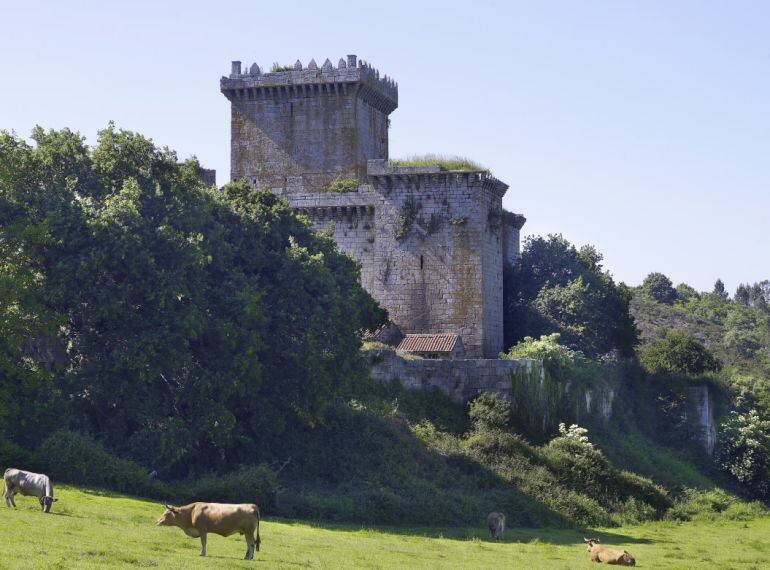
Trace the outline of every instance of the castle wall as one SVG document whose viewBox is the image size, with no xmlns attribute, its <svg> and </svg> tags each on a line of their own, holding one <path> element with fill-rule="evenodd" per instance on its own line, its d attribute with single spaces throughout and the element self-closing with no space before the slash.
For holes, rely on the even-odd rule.
<svg viewBox="0 0 770 570">
<path fill-rule="evenodd" d="M 495 358 L 503 348 L 503 262 L 518 255 L 518 233 L 524 218 L 502 211 L 502 197 L 508 187 L 484 171 L 449 171 L 440 167 L 389 167 L 388 162 L 388 115 L 398 106 L 398 90 L 395 82 L 351 55 L 334 67 L 328 59 L 320 69 L 312 60 L 305 70 L 298 61 L 292 69 L 264 74 L 255 63 L 243 72 L 239 61 L 234 61 L 231 75 L 221 79 L 221 90 L 231 103 L 231 176 L 274 191 L 286 197 L 296 211 L 308 217 L 318 230 L 334 228 L 333 237 L 341 249 L 360 263 L 362 284 L 389 313 L 392 320 L 403 333 L 457 333 L 462 339 L 466 355 L 472 358 Z M 354 178 L 361 182 L 358 192 L 330 193 L 323 190 L 337 178 Z"/>
<path fill-rule="evenodd" d="M 443 392 L 457 402 L 464 403 L 485 392 L 494 392 L 510 401 L 513 417 L 530 432 L 544 436 L 554 433 L 560 422 L 608 422 L 612 416 L 620 387 L 617 381 L 609 380 L 586 382 L 563 382 L 555 380 L 547 371 L 541 361 L 528 359 L 515 360 L 468 359 L 464 360 L 404 359 L 393 350 L 371 350 L 365 352 L 371 366 L 371 378 L 382 385 L 398 380 L 406 389 L 434 390 Z"/>
<path fill-rule="evenodd" d="M 317 229 L 327 229 L 334 222 L 334 238 L 342 250 L 352 255 L 361 265 L 362 283 L 378 302 L 387 308 L 391 319 L 403 333 L 453 332 L 461 335 L 467 356 L 495 358 L 503 348 L 502 295 L 502 230 L 490 213 L 500 211 L 504 186 L 481 172 L 416 172 L 394 175 L 382 162 L 380 173 L 369 177 L 372 185 L 362 185 L 358 192 L 336 194 L 326 193 L 285 193 L 293 208 L 310 219 Z"/>
<path fill-rule="evenodd" d="M 503 259 L 505 263 L 515 264 L 518 258 L 520 250 L 520 231 L 526 221 L 523 216 L 502 210 L 502 243 Z"/>
<path fill-rule="evenodd" d="M 310 189 L 322 189 L 336 178 L 353 178 L 361 180 L 365 177 L 367 160 L 371 158 L 385 158 L 387 154 L 387 116 L 366 104 L 355 92 L 345 94 L 331 94 L 318 97 L 300 96 L 272 99 L 251 99 L 233 102 L 231 121 L 231 175 L 233 179 L 248 179 L 254 186 L 282 189 L 293 184 Z"/>
<path fill-rule="evenodd" d="M 281 190 L 321 191 L 338 177 L 365 180 L 368 160 L 388 158 L 388 116 L 398 105 L 398 95 L 395 83 L 353 56 L 348 56 L 348 63 L 341 59 L 336 68 L 327 60 L 320 69 L 312 61 L 305 70 L 298 61 L 294 69 L 265 74 L 255 65 L 242 73 L 240 62 L 233 62 L 233 74 L 221 79 L 221 90 L 231 102 L 231 179 L 247 179 L 255 186 Z"/>
</svg>

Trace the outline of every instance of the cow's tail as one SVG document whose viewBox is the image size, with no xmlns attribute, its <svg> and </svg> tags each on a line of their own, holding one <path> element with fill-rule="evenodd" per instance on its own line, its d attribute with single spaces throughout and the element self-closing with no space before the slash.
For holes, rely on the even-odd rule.
<svg viewBox="0 0 770 570">
<path fill-rule="evenodd" d="M 259 507 L 255 504 L 254 506 L 254 510 L 256 518 L 256 526 L 255 547 L 255 551 L 258 552 L 260 551 L 260 545 L 261 541 L 260 534 L 260 522 L 261 524 L 260 516 Z"/>
</svg>

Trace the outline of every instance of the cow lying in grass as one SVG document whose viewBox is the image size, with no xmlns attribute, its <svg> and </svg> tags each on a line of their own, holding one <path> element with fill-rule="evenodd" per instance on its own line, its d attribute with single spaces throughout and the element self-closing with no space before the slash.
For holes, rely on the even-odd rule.
<svg viewBox="0 0 770 570">
<path fill-rule="evenodd" d="M 4 496 L 7 507 L 16 507 L 15 500 L 15 495 L 18 494 L 37 497 L 41 507 L 45 513 L 49 513 L 53 503 L 59 499 L 54 498 L 53 484 L 47 475 L 34 473 L 17 469 L 9 468 L 4 473 L 4 481 L 5 487 Z"/>
<path fill-rule="evenodd" d="M 635 566 L 635 559 L 627 551 L 615 550 L 607 548 L 599 544 L 599 538 L 585 539 L 583 540 L 587 543 L 587 547 L 592 562 L 616 565 Z"/>
<path fill-rule="evenodd" d="M 202 547 L 201 556 L 206 556 L 207 533 L 211 533 L 223 536 L 229 536 L 237 532 L 245 536 L 247 547 L 246 560 L 253 560 L 254 552 L 260 549 L 259 523 L 260 519 L 259 510 L 256 504 L 225 504 L 197 502 L 181 507 L 174 507 L 168 504 L 164 505 L 166 509 L 162 516 L 155 522 L 159 526 L 176 526 L 180 528 L 189 536 L 195 538 L 200 538 Z"/>
</svg>

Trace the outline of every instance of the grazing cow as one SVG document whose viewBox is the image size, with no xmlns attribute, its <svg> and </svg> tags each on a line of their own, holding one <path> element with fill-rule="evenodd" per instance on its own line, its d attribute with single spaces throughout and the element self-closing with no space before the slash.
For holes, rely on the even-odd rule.
<svg viewBox="0 0 770 570">
<path fill-rule="evenodd" d="M 490 512 L 487 518 L 487 525 L 490 533 L 490 537 L 495 540 L 502 540 L 505 527 L 505 517 L 503 513 L 497 512 Z"/>
<path fill-rule="evenodd" d="M 159 526 L 176 526 L 180 528 L 189 536 L 195 538 L 200 537 L 202 548 L 200 556 L 206 556 L 207 533 L 212 533 L 224 536 L 229 536 L 237 532 L 245 536 L 247 544 L 246 560 L 253 560 L 254 552 L 260 549 L 260 542 L 259 528 L 260 516 L 258 507 L 254 504 L 228 504 L 197 502 L 181 507 L 174 507 L 168 504 L 164 504 L 166 510 L 156 523 Z"/>
<path fill-rule="evenodd" d="M 4 471 L 4 481 L 5 487 L 4 496 L 7 507 L 16 507 L 14 496 L 18 494 L 38 497 L 39 502 L 44 512 L 49 513 L 54 502 L 58 501 L 54 496 L 53 486 L 50 478 L 46 475 L 11 468 Z"/>
<path fill-rule="evenodd" d="M 598 538 L 586 539 L 585 537 L 584 540 L 587 544 L 587 549 L 590 554 L 592 562 L 599 563 L 604 563 L 614 565 L 635 566 L 635 559 L 631 554 L 624 550 L 618 550 L 610 549 L 600 545 Z"/>
</svg>

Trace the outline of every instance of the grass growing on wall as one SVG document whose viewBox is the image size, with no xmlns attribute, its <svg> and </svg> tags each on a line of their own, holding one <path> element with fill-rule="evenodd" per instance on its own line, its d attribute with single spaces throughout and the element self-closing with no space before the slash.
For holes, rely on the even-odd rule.
<svg viewBox="0 0 770 570">
<path fill-rule="evenodd" d="M 359 188 L 359 181 L 351 178 L 336 178 L 331 184 L 324 188 L 324 191 L 330 193 L 339 193 L 356 192 Z"/>
<path fill-rule="evenodd" d="M 423 167 L 438 166 L 448 170 L 471 171 L 490 171 L 486 167 L 466 157 L 450 155 L 427 154 L 423 155 L 416 155 L 398 159 L 391 159 L 388 166 L 395 167 Z"/>
</svg>

